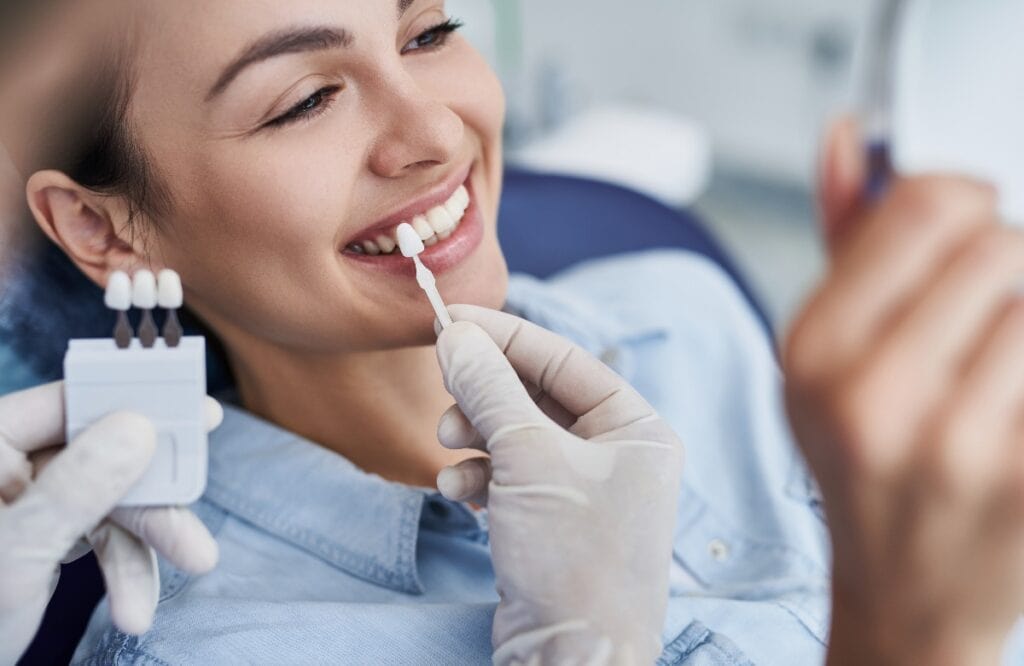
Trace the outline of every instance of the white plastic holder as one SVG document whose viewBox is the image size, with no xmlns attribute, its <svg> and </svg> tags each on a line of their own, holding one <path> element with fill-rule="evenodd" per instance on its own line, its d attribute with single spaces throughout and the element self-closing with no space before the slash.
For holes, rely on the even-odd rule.
<svg viewBox="0 0 1024 666">
<path fill-rule="evenodd" d="M 206 487 L 208 442 L 205 420 L 206 381 L 205 340 L 200 335 L 182 338 L 179 346 L 170 348 L 159 338 L 153 348 L 143 348 L 137 339 L 133 339 L 129 348 L 120 350 L 112 339 L 71 339 L 64 361 L 67 438 L 69 442 L 84 429 L 106 415 L 121 410 L 137 412 L 151 419 L 157 429 L 157 448 L 149 468 L 121 501 L 120 506 L 187 505 L 199 499 Z"/>
</svg>

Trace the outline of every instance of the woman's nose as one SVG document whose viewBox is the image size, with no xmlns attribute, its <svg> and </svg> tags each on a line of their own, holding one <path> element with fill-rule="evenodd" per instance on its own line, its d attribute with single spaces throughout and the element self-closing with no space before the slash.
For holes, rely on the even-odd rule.
<svg viewBox="0 0 1024 666">
<path fill-rule="evenodd" d="M 408 84 L 400 87 L 390 87 L 390 93 L 380 104 L 380 132 L 370 155 L 370 169 L 381 177 L 397 177 L 419 168 L 448 163 L 458 156 L 464 137 L 465 127 L 462 118 L 441 100 L 427 94 L 417 86 Z"/>
</svg>

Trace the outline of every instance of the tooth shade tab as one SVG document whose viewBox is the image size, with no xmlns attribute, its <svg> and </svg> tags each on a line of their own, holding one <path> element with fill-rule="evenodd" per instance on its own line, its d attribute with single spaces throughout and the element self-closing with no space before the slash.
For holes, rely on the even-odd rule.
<svg viewBox="0 0 1024 666">
<path fill-rule="evenodd" d="M 168 269 L 164 269 L 158 274 L 157 299 L 158 306 L 165 309 L 177 309 L 182 307 L 183 303 L 183 290 L 180 277 L 175 271 Z"/>
<path fill-rule="evenodd" d="M 109 275 L 104 297 L 104 302 L 107 308 L 119 311 L 126 311 L 131 308 L 132 300 L 132 284 L 131 279 L 128 274 L 122 271 L 114 271 Z"/>
<path fill-rule="evenodd" d="M 148 270 L 144 269 L 136 272 L 133 278 L 132 303 L 135 307 L 142 309 L 151 309 L 157 306 L 157 290 L 156 279 L 153 273 Z"/>
<path fill-rule="evenodd" d="M 423 252 L 425 248 L 423 240 L 410 223 L 402 223 L 397 229 L 398 244 L 402 254 L 406 257 L 413 257 L 418 255 Z"/>
</svg>

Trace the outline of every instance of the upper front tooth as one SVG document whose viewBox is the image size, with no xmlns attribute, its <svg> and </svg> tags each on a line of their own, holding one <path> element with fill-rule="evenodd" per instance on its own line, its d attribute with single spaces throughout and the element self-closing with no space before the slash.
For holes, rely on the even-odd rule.
<svg viewBox="0 0 1024 666">
<path fill-rule="evenodd" d="M 455 220 L 446 208 L 438 206 L 428 211 L 426 218 L 435 233 L 441 233 L 449 230 L 455 226 Z"/>
<path fill-rule="evenodd" d="M 411 224 L 422 240 L 427 240 L 436 233 L 429 223 L 426 217 L 422 215 L 416 215 L 411 222 Z"/>
</svg>

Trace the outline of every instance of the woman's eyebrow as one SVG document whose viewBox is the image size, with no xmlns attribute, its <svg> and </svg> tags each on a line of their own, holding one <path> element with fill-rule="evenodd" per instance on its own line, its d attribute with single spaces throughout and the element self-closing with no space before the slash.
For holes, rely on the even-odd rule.
<svg viewBox="0 0 1024 666">
<path fill-rule="evenodd" d="M 265 35 L 244 48 L 238 56 L 225 68 L 206 96 L 206 102 L 210 101 L 222 93 L 244 69 L 252 65 L 280 55 L 348 47 L 352 42 L 352 35 L 344 28 L 318 27 L 303 27 L 282 30 Z"/>
</svg>

